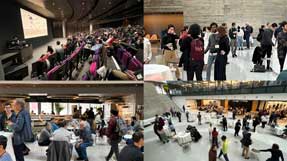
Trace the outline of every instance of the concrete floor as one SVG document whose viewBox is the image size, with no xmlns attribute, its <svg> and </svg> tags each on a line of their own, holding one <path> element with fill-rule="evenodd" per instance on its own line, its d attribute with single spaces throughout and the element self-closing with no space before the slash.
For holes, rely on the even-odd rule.
<svg viewBox="0 0 287 161">
<path fill-rule="evenodd" d="M 277 54 L 277 49 L 273 47 L 273 54 L 271 58 L 271 67 L 273 70 L 273 72 L 258 73 L 250 72 L 253 68 L 252 58 L 254 49 L 256 49 L 253 47 L 249 50 L 237 51 L 237 53 L 238 57 L 234 58 L 232 58 L 232 54 L 230 52 L 228 56 L 228 61 L 229 63 L 226 68 L 227 81 L 228 80 L 276 80 L 277 77 L 280 72 L 280 68 L 278 59 Z M 150 64 L 157 64 L 161 60 L 163 59 L 161 50 L 159 49 L 159 45 L 157 44 L 152 44 L 152 49 L 153 55 L 152 60 Z M 213 64 L 211 75 L 211 80 L 214 80 L 214 66 Z M 206 80 L 206 70 L 205 72 L 204 70 L 202 75 L 204 80 Z M 205 63 L 206 65 L 208 59 L 208 55 L 206 53 L 205 58 Z M 185 71 L 182 78 L 183 80 L 187 79 Z M 181 52 L 177 51 L 178 57 L 182 56 L 181 55 Z M 285 63 L 285 68 L 283 69 L 287 69 L 287 63 Z M 174 74 L 174 80 L 176 79 Z M 263 63 L 266 64 L 266 61 Z"/>
<path fill-rule="evenodd" d="M 175 126 L 177 132 L 184 132 L 187 126 L 187 125 L 191 125 L 196 126 L 202 137 L 198 143 L 193 142 L 189 145 L 182 147 L 176 142 L 172 138 L 169 143 L 165 144 L 161 143 L 156 135 L 154 134 L 152 126 L 145 128 L 145 160 L 150 161 L 160 161 L 158 160 L 167 161 L 208 161 L 208 152 L 210 147 L 210 143 L 208 131 L 208 124 L 204 123 L 202 125 L 198 125 L 197 122 L 187 123 L 184 115 L 182 115 L 183 120 L 180 124 L 177 119 L 173 117 L 173 122 Z M 254 148 L 257 149 L 265 149 L 270 148 L 273 143 L 279 144 L 281 150 L 283 151 L 285 159 L 287 158 L 287 140 L 282 138 L 265 133 L 262 129 L 263 133 L 256 132 L 252 132 L 252 137 L 253 143 L 250 149 Z M 229 142 L 229 153 L 228 151 L 229 160 L 234 161 L 239 161 L 246 160 L 241 156 L 242 150 L 240 140 L 242 136 L 242 131 L 240 131 L 240 137 L 234 137 L 233 135 L 234 131 L 233 128 L 229 128 L 227 132 L 223 132 L 221 127 L 217 126 L 217 129 L 219 129 L 219 137 L 226 135 Z M 251 152 L 249 161 L 264 161 L 271 156 L 269 152 L 265 153 L 257 153 Z M 196 117 L 196 113 L 193 113 L 193 116 Z M 223 158 L 217 160 L 224 160 Z"/>
</svg>

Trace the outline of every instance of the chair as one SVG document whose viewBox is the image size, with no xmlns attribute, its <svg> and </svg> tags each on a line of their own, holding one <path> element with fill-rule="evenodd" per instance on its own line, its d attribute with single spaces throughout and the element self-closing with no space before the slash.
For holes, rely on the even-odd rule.
<svg viewBox="0 0 287 161">
<path fill-rule="evenodd" d="M 52 141 L 48 148 L 47 153 L 47 161 L 70 161 L 72 156 L 72 150 L 71 146 L 68 142 L 64 141 Z"/>
</svg>

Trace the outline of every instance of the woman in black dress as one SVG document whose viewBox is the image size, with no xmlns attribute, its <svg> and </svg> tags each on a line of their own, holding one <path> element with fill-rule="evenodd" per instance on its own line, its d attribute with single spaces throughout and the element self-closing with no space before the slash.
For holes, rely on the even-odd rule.
<svg viewBox="0 0 287 161">
<path fill-rule="evenodd" d="M 222 26 L 221 25 L 218 29 L 219 37 L 220 37 L 219 44 L 219 50 L 217 54 L 216 60 L 215 61 L 215 65 L 214 80 L 226 80 L 226 70 L 227 60 L 227 56 L 229 53 L 230 49 L 230 45 L 229 38 L 228 39 L 226 28 Z"/>
</svg>

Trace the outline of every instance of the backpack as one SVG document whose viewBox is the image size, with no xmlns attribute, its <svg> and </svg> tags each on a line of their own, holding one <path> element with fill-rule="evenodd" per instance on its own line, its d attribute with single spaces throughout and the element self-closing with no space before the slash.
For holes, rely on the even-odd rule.
<svg viewBox="0 0 287 161">
<path fill-rule="evenodd" d="M 198 37 L 197 39 L 193 39 L 191 43 L 191 50 L 190 52 L 192 61 L 203 61 L 204 59 L 204 45 L 202 41 L 202 39 L 201 41 Z"/>
<path fill-rule="evenodd" d="M 116 128 L 116 132 L 120 135 L 118 136 L 123 136 L 127 134 L 128 130 L 127 126 L 125 122 L 122 118 L 116 118 L 116 124 L 117 122 Z"/>
</svg>

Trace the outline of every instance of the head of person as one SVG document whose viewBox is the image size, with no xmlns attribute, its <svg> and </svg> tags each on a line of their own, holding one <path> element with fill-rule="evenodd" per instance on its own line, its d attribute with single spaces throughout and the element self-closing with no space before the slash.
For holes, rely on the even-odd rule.
<svg viewBox="0 0 287 161">
<path fill-rule="evenodd" d="M 210 24 L 210 29 L 212 33 L 216 33 L 217 32 L 218 24 L 214 22 Z"/>
<path fill-rule="evenodd" d="M 155 117 L 158 118 L 158 115 L 156 113 Z"/>
<path fill-rule="evenodd" d="M 226 136 L 224 134 L 221 138 L 222 141 L 226 141 Z"/>
<path fill-rule="evenodd" d="M 217 145 L 216 144 L 212 144 L 210 150 L 212 151 L 216 151 L 217 149 Z"/>
<path fill-rule="evenodd" d="M 214 126 L 213 131 L 216 131 L 216 127 L 215 128 Z"/>
<path fill-rule="evenodd" d="M 17 112 L 22 111 L 20 110 L 24 109 L 25 105 L 25 103 L 24 99 L 15 99 L 13 103 L 14 110 Z"/>
<path fill-rule="evenodd" d="M 272 23 L 271 26 L 271 28 L 273 31 L 278 27 L 277 23 Z"/>
<path fill-rule="evenodd" d="M 56 44 L 59 45 L 60 45 L 60 41 L 57 41 Z"/>
<path fill-rule="evenodd" d="M 7 144 L 7 138 L 5 136 L 1 135 L 0 136 L 0 152 L 2 155 L 5 151 Z"/>
<path fill-rule="evenodd" d="M 113 116 L 117 117 L 118 115 L 118 110 L 114 109 L 110 109 L 112 110 L 110 111 Z"/>
<path fill-rule="evenodd" d="M 134 115 L 132 118 L 133 121 L 136 121 L 137 119 Z"/>
<path fill-rule="evenodd" d="M 47 52 L 53 53 L 54 51 L 52 47 L 50 46 L 47 47 Z"/>
<path fill-rule="evenodd" d="M 8 102 L 6 102 L 5 105 L 4 104 L 6 114 L 10 114 L 12 111 L 12 107 L 10 103 Z"/>
<path fill-rule="evenodd" d="M 227 32 L 225 27 L 224 26 L 220 26 L 219 28 L 218 26 L 218 32 L 220 37 L 223 37 L 227 35 Z"/>
<path fill-rule="evenodd" d="M 80 129 L 83 130 L 84 129 L 86 125 L 85 122 L 80 122 Z"/>
<path fill-rule="evenodd" d="M 273 144 L 272 146 L 272 150 L 279 150 L 279 145 L 277 144 Z"/>
<path fill-rule="evenodd" d="M 45 126 L 46 128 L 46 129 L 50 131 L 52 128 L 51 123 L 50 122 L 46 122 Z"/>
<path fill-rule="evenodd" d="M 132 139 L 134 143 L 134 145 L 138 147 L 139 148 L 143 147 L 144 145 L 144 136 L 142 132 L 135 132 L 132 137 Z"/>
<path fill-rule="evenodd" d="M 234 21 L 232 24 L 232 27 L 235 27 L 236 25 L 236 23 Z"/>
<path fill-rule="evenodd" d="M 59 122 L 59 127 L 63 128 L 67 128 L 67 121 L 63 120 L 65 121 L 62 121 L 60 124 Z"/>
<path fill-rule="evenodd" d="M 192 24 L 189 28 L 188 34 L 192 35 L 190 36 L 194 38 L 200 37 L 199 36 L 201 32 L 201 29 L 199 25 L 197 24 Z"/>
<path fill-rule="evenodd" d="M 174 34 L 175 32 L 175 26 L 171 24 L 169 26 L 168 24 L 167 33 L 170 34 Z"/>
<path fill-rule="evenodd" d="M 283 27 L 283 31 L 287 32 L 287 21 L 285 21 L 281 23 L 282 27 Z"/>
</svg>

